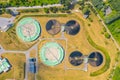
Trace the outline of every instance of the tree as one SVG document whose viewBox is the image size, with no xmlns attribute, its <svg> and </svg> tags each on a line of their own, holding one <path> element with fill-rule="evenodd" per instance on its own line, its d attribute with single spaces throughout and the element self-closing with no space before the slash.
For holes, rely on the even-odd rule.
<svg viewBox="0 0 120 80">
<path fill-rule="evenodd" d="M 84 7 L 82 11 L 83 13 L 84 14 L 88 14 L 89 16 L 90 11 L 87 6 L 86 8 L 85 6 L 85 9 Z"/>
<path fill-rule="evenodd" d="M 59 8 L 60 12 L 65 13 L 65 9 L 63 8 Z"/>
<path fill-rule="evenodd" d="M 0 14 L 2 14 L 2 10 L 0 10 Z"/>
<path fill-rule="evenodd" d="M 84 5 L 84 0 L 79 0 L 78 3 L 80 6 L 83 5 Z"/>
<path fill-rule="evenodd" d="M 2 8 L 2 13 L 5 13 L 6 12 L 5 8 Z"/>
<path fill-rule="evenodd" d="M 58 8 L 56 7 L 50 7 L 50 11 L 54 13 L 58 12 Z"/>
<path fill-rule="evenodd" d="M 71 5 L 72 0 L 61 0 L 61 2 L 64 6 L 66 10 L 67 10 L 71 9 L 72 3 Z"/>
<path fill-rule="evenodd" d="M 99 10 L 101 10 L 104 6 L 103 0 L 92 0 L 92 4 Z"/>
<path fill-rule="evenodd" d="M 110 37 L 111 37 L 109 33 L 105 33 L 105 37 L 108 39 L 110 39 Z"/>
<path fill-rule="evenodd" d="M 44 8 L 44 12 L 46 13 L 49 13 L 49 8 Z"/>
</svg>

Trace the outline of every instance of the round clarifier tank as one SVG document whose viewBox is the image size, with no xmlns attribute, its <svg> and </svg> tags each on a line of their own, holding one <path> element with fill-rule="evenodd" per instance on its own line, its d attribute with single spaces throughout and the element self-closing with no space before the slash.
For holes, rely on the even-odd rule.
<svg viewBox="0 0 120 80">
<path fill-rule="evenodd" d="M 69 62 L 74 66 L 78 66 L 82 64 L 83 62 L 83 57 L 82 59 L 83 54 L 81 52 L 77 51 L 74 51 L 70 54 L 69 58 Z"/>
<path fill-rule="evenodd" d="M 64 48 L 63 50 L 62 46 L 55 42 L 47 42 L 47 43 L 43 45 L 41 49 L 39 54 L 40 56 L 40 58 L 43 63 L 44 64 L 48 66 L 53 66 L 57 65 L 61 63 L 64 57 Z"/>
<path fill-rule="evenodd" d="M 26 18 L 24 18 L 20 20 L 16 28 L 16 31 L 17 35 L 22 41 L 27 42 L 31 42 L 35 40 L 40 36 L 41 32 L 41 27 L 39 23 L 39 22 L 32 18 L 28 17 Z"/>
<path fill-rule="evenodd" d="M 100 66 L 103 62 L 103 57 L 101 53 L 99 52 L 94 52 L 90 53 L 90 55 L 88 57 L 88 61 L 91 66 L 95 67 Z"/>
<path fill-rule="evenodd" d="M 46 29 L 49 34 L 54 35 L 55 35 L 61 31 L 61 25 L 57 20 L 53 19 L 52 19 L 48 21 L 46 25 Z"/>
<path fill-rule="evenodd" d="M 65 25 L 65 29 L 66 33 L 70 35 L 74 35 L 78 34 L 80 30 L 80 26 L 78 22 L 74 20 L 72 20 L 68 21 Z"/>
</svg>

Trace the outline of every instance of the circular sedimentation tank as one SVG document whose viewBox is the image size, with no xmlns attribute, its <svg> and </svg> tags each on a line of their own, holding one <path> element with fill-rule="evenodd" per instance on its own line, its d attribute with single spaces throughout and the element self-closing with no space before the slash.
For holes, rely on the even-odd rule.
<svg viewBox="0 0 120 80">
<path fill-rule="evenodd" d="M 57 65 L 61 63 L 64 57 L 64 48 L 63 50 L 62 46 L 55 42 L 47 42 L 47 43 L 43 45 L 41 49 L 39 54 L 40 56 L 40 58 L 43 63 L 44 64 L 48 66 L 53 66 Z"/>
<path fill-rule="evenodd" d="M 80 30 L 80 26 L 78 22 L 74 20 L 72 20 L 68 21 L 65 25 L 65 29 L 66 33 L 70 35 L 74 35 L 78 34 Z"/>
<path fill-rule="evenodd" d="M 41 27 L 39 23 L 39 22 L 32 18 L 28 17 L 26 18 L 24 18 L 20 20 L 17 26 L 16 31 L 18 37 L 25 42 L 31 42 L 35 40 L 40 36 L 41 32 Z"/>
<path fill-rule="evenodd" d="M 95 67 L 100 66 L 103 62 L 103 57 L 101 53 L 99 52 L 94 52 L 90 53 L 90 55 L 88 57 L 88 61 L 91 66 Z"/>
<path fill-rule="evenodd" d="M 69 62 L 74 66 L 78 66 L 82 64 L 84 59 L 82 58 L 83 54 L 81 52 L 77 51 L 73 51 L 70 55 L 69 58 Z"/>
<path fill-rule="evenodd" d="M 53 19 L 52 19 L 48 21 L 46 25 L 46 29 L 49 34 L 54 35 L 55 35 L 61 31 L 61 25 L 57 20 Z"/>
</svg>

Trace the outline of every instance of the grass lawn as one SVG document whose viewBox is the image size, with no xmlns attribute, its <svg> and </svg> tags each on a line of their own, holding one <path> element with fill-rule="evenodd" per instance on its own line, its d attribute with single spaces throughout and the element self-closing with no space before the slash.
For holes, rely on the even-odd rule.
<svg viewBox="0 0 120 80">
<path fill-rule="evenodd" d="M 91 72 L 89 73 L 93 74 L 101 73 L 101 75 L 99 74 L 99 76 L 94 76 L 94 79 L 93 77 L 88 79 L 93 80 L 97 80 L 99 78 L 101 80 L 107 80 L 108 76 L 111 71 L 111 68 L 112 70 L 114 63 L 115 65 L 115 59 L 117 56 L 117 49 L 113 41 L 111 40 L 113 39 L 109 39 L 105 38 L 104 34 L 100 33 L 104 31 L 104 29 L 103 31 L 104 27 L 99 20 L 99 18 L 98 18 L 92 13 L 91 12 L 90 18 L 94 19 L 93 20 L 93 22 L 90 22 L 90 20 L 88 24 L 87 21 L 83 18 L 82 17 L 82 15 L 78 14 L 78 16 L 82 19 L 83 19 L 85 23 L 84 28 L 86 30 L 86 34 L 88 34 L 85 36 L 89 35 L 94 43 L 98 45 L 96 46 L 100 46 L 100 48 L 102 47 L 101 51 L 99 48 L 98 50 L 102 52 L 104 56 L 105 60 L 104 59 L 104 63 L 102 67 L 96 70 L 91 70 Z M 107 63 L 106 62 L 106 57 L 107 55 L 107 60 L 111 62 Z M 95 45 L 93 44 L 94 46 L 93 47 L 95 48 Z M 90 24 L 90 26 L 87 25 Z M 106 68 L 109 67 L 109 69 Z M 102 73 L 103 72 L 105 73 Z"/>
<path fill-rule="evenodd" d="M 61 23 L 65 23 L 70 20 L 76 20 L 80 25 L 80 31 L 77 35 L 73 36 L 71 36 L 65 33 L 65 37 L 67 38 L 67 46 L 66 55 L 62 63 L 56 66 L 52 67 L 45 66 L 39 59 L 39 66 L 37 77 L 37 79 L 42 80 L 89 80 L 97 80 L 99 77 L 99 80 L 106 80 L 109 74 L 112 67 L 115 63 L 115 59 L 116 55 L 112 53 L 116 53 L 117 50 L 116 47 L 111 39 L 106 39 L 104 35 L 100 32 L 103 31 L 103 27 L 99 21 L 99 19 L 94 15 L 90 15 L 91 18 L 92 16 L 93 22 L 91 22 L 88 20 L 84 19 L 82 14 L 78 13 L 74 13 L 76 14 L 72 14 L 54 15 L 55 14 L 49 15 L 34 15 L 22 16 L 25 17 L 30 17 L 30 16 L 34 18 L 39 21 L 42 27 L 42 31 L 41 38 L 57 38 L 61 37 L 61 33 L 58 34 L 54 36 L 50 35 L 46 30 L 45 26 L 47 21 L 49 21 L 51 19 L 55 19 L 59 21 Z M 88 71 L 86 72 L 79 70 L 64 70 L 65 66 L 69 68 L 79 68 L 82 66 L 75 67 L 70 64 L 68 60 L 68 58 L 71 52 L 75 51 L 76 50 L 77 50 L 81 52 L 85 55 L 89 55 L 90 53 L 94 51 L 98 51 L 98 50 L 104 53 L 104 52 L 108 51 L 109 54 L 111 58 L 111 62 L 109 66 L 109 69 L 106 71 L 106 68 L 108 68 L 105 62 L 105 60 L 102 65 L 98 67 L 90 67 L 92 66 L 88 65 Z M 105 48 L 105 50 L 99 49 L 92 46 L 96 46 L 97 45 L 90 46 L 92 45 L 88 42 L 86 32 L 88 32 L 88 33 L 94 42 L 96 44 Z M 95 77 L 90 76 L 90 73 L 94 73 L 95 71 L 97 75 L 99 75 L 100 76 L 93 76 Z M 13 32 L 14 34 L 14 31 L 11 31 L 16 27 L 12 27 L 14 28 L 7 32 Z M 106 65 L 104 70 L 101 72 L 100 70 L 105 67 L 103 66 Z M 61 42 L 58 43 L 62 43 L 64 47 L 65 46 L 64 42 L 59 41 Z M 34 51 L 31 51 L 31 57 L 32 55 L 33 57 L 32 53 L 34 53 Z M 105 58 L 108 60 L 109 60 L 109 57 Z M 43 45 L 42 41 L 40 44 L 41 45 Z M 5 39 L 5 38 L 3 40 L 7 41 Z M 98 74 L 102 73 L 101 75 Z M 90 26 L 87 25 L 90 24 Z M 104 74 L 103 71 L 104 71 L 105 71 Z M 1 40 L 0 42 L 2 43 Z M 107 45 L 106 43 L 107 41 Z M 54 72 L 54 76 L 53 74 Z"/>
<path fill-rule="evenodd" d="M 7 50 L 25 50 L 31 47 L 35 42 L 29 43 L 25 43 L 23 42 L 19 39 L 18 38 L 16 34 L 15 27 L 11 27 L 13 28 L 9 29 L 9 31 L 5 32 L 0 32 L 0 37 L 1 35 L 0 40 L 0 44 Z"/>
<path fill-rule="evenodd" d="M 97 71 L 91 73 L 90 75 L 92 76 L 96 76 L 101 74 L 108 70 L 110 66 L 110 57 L 108 53 L 105 48 L 104 48 L 100 46 L 95 43 L 94 42 L 89 35 L 88 38 L 87 38 L 89 43 L 94 47 L 99 50 L 102 51 L 105 56 L 105 64 L 102 68 Z"/>
<path fill-rule="evenodd" d="M 24 80 L 24 67 L 25 59 L 25 55 L 23 54 L 16 54 L 10 53 L 6 53 L 1 56 L 7 58 L 12 66 L 11 70 L 5 73 L 0 74 L 0 80 L 10 79 L 23 80 Z"/>
<path fill-rule="evenodd" d="M 112 34 L 119 44 L 120 46 L 120 19 L 114 22 L 109 25 L 108 26 L 108 27 Z"/>
<path fill-rule="evenodd" d="M 120 67 L 116 67 L 115 72 L 114 70 L 114 75 L 112 79 L 113 80 L 119 80 L 120 78 Z"/>
<path fill-rule="evenodd" d="M 83 18 L 82 17 L 78 12 L 76 15 L 73 14 L 62 17 L 50 16 L 43 16 L 33 17 L 36 19 L 41 23 L 41 26 L 45 26 L 46 22 L 51 19 L 56 19 L 62 23 L 64 23 L 72 19 L 75 20 L 76 20 L 80 23 L 81 29 L 80 33 L 76 34 L 78 35 L 73 36 L 67 35 L 65 32 L 65 36 L 68 40 L 68 44 L 66 56 L 64 60 L 64 61 L 60 64 L 56 66 L 52 67 L 45 66 L 39 59 L 39 73 L 37 74 L 37 78 L 41 80 L 54 80 L 58 79 L 63 80 L 89 80 L 98 80 L 96 79 L 100 78 L 100 80 L 106 80 L 108 75 L 109 75 L 109 71 L 110 71 L 112 67 L 110 67 L 114 64 L 114 60 L 115 56 L 114 57 L 111 53 L 116 52 L 116 48 L 113 42 L 112 41 L 105 38 L 104 35 L 101 34 L 101 31 L 104 29 L 101 26 L 100 22 L 96 19 L 91 23 L 87 20 Z M 68 60 L 68 58 L 71 52 L 75 50 L 77 50 L 81 52 L 85 55 L 87 55 L 91 52 L 94 51 L 98 51 L 98 50 L 106 54 L 107 56 L 108 63 L 106 63 L 106 56 L 104 62 L 101 66 L 94 68 L 96 67 L 90 67 L 92 66 L 88 65 L 88 72 L 86 72 L 78 70 L 68 70 L 64 71 L 64 62 L 65 62 L 67 67 L 70 68 L 81 68 L 81 66 L 75 67 L 70 64 Z M 104 47 L 104 49 L 97 49 L 93 47 L 96 45 L 92 46 L 91 47 L 91 43 L 90 45 L 87 40 L 86 31 L 90 32 L 88 34 L 93 37 L 95 41 L 94 43 L 99 45 L 100 43 L 100 46 Z M 54 36 L 52 36 L 46 32 L 45 27 L 42 27 L 42 32 L 43 30 L 41 37 L 51 38 L 52 37 L 60 37 L 60 33 Z M 110 60 L 108 54 L 107 50 L 109 50 L 110 53 L 109 54 L 113 57 L 110 65 Z M 96 74 L 96 76 L 92 77 L 91 78 L 90 73 L 92 74 Z M 105 41 L 109 43 L 108 45 L 105 45 Z M 92 25 L 88 27 L 89 22 Z M 92 18 L 97 18 L 94 16 L 92 16 Z M 42 41 L 40 44 L 41 45 L 43 45 Z M 109 46 L 114 46 L 114 48 L 113 48 Z M 53 74 L 54 72 L 54 76 Z M 74 77 L 73 75 L 74 73 Z M 92 35 L 93 34 L 95 35 Z M 110 49 L 111 48 L 113 49 Z M 100 76 L 97 76 L 98 75 Z M 104 76 L 106 77 L 103 77 Z"/>
</svg>

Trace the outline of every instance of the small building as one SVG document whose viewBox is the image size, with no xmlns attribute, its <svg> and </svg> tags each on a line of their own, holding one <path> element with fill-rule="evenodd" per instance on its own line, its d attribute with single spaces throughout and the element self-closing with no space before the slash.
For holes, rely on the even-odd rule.
<svg viewBox="0 0 120 80">
<path fill-rule="evenodd" d="M 0 58 L 0 73 L 9 71 L 11 68 L 12 67 L 8 60 L 5 58 L 4 59 Z"/>
<path fill-rule="evenodd" d="M 32 73 L 36 73 L 36 64 L 35 66 L 36 59 L 34 58 L 30 58 L 29 61 L 29 71 Z"/>
<path fill-rule="evenodd" d="M 105 15 L 109 15 L 112 11 L 112 10 L 109 5 L 105 10 Z"/>
<path fill-rule="evenodd" d="M 13 26 L 13 21 L 9 18 L 0 17 L 0 30 L 4 32 L 6 32 L 9 28 Z"/>
</svg>

